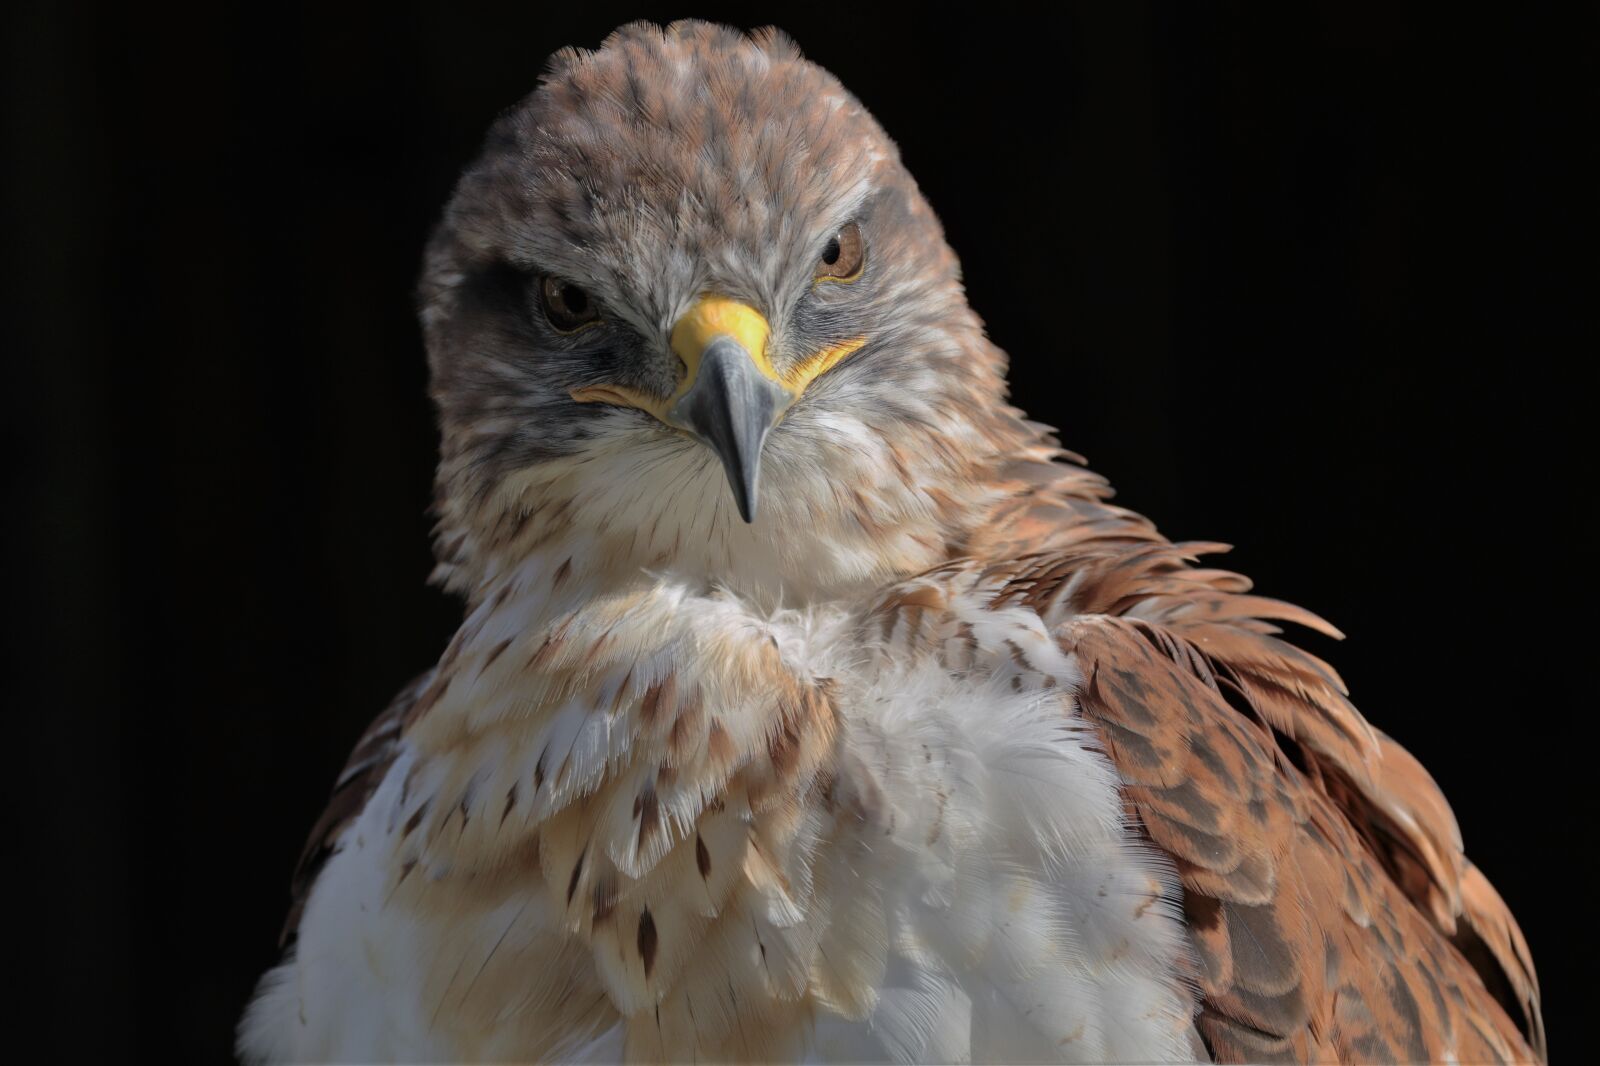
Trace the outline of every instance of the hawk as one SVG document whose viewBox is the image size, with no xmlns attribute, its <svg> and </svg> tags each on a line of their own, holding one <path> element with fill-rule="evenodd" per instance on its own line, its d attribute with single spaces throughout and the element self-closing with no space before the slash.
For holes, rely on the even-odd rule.
<svg viewBox="0 0 1600 1066">
<path fill-rule="evenodd" d="M 1284 624 L 1338 635 L 1312 612 L 1251 593 L 1247 578 L 1196 561 L 1222 545 L 1169 541 L 1006 399 L 1005 360 L 965 301 L 956 258 L 893 144 L 859 102 L 782 35 L 690 23 L 625 26 L 595 50 L 557 53 L 535 93 L 496 121 L 427 247 L 419 301 L 443 443 L 437 477 L 437 580 L 465 599 L 464 621 L 435 667 L 407 687 L 361 738 L 299 865 L 284 961 L 264 977 L 240 1027 L 246 1061 L 819 1060 L 868 1061 L 1528 1061 L 1544 1057 L 1538 985 L 1518 924 L 1463 849 L 1451 810 L 1424 768 L 1355 710 L 1335 669 L 1280 636 Z"/>
</svg>

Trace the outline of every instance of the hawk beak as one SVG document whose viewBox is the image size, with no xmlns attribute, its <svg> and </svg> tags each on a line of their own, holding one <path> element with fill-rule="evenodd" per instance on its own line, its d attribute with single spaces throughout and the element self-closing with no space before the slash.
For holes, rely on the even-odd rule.
<svg viewBox="0 0 1600 1066">
<path fill-rule="evenodd" d="M 635 407 L 646 411 L 668 425 L 691 434 L 714 451 L 721 460 L 743 521 L 752 523 L 757 513 L 761 452 L 769 431 L 816 377 L 863 346 L 865 337 L 827 347 L 798 362 L 781 376 L 773 366 L 766 349 L 771 327 L 763 315 L 748 305 L 723 297 L 705 294 L 674 324 L 669 344 L 687 369 L 677 389 L 664 400 L 618 385 L 600 384 L 571 390 L 574 400 Z"/>
<path fill-rule="evenodd" d="M 761 452 L 766 436 L 792 398 L 780 385 L 762 375 L 748 350 L 731 337 L 716 337 L 701 354 L 699 371 L 692 386 L 668 412 L 668 423 L 684 428 L 710 447 L 720 457 L 742 519 L 749 524 L 754 520 L 758 504 Z"/>
<path fill-rule="evenodd" d="M 670 344 L 689 372 L 662 420 L 687 431 L 711 448 L 721 460 L 740 514 L 747 523 L 753 522 L 757 511 L 762 447 L 769 431 L 794 398 L 768 360 L 766 346 L 770 328 L 764 316 L 746 305 L 714 295 L 700 298 L 673 327 Z"/>
</svg>

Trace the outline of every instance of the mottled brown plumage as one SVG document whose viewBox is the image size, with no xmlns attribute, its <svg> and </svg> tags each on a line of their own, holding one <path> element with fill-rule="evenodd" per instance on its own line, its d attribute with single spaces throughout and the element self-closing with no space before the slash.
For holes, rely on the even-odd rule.
<svg viewBox="0 0 1600 1066">
<path fill-rule="evenodd" d="M 1281 635 L 1283 623 L 1339 634 L 1309 611 L 1252 593 L 1247 578 L 1197 563 L 1222 545 L 1170 542 L 1003 398 L 1003 362 L 963 300 L 953 255 L 892 146 L 856 101 L 782 39 L 687 23 L 622 29 L 599 52 L 562 54 L 540 91 L 498 123 L 430 248 L 423 310 L 445 440 L 439 475 L 439 578 L 467 598 L 467 619 L 435 669 L 414 682 L 362 738 L 300 863 L 290 924 L 312 938 L 265 982 L 243 1042 L 252 1057 L 627 1058 L 960 1057 L 1253 1061 L 1527 1061 L 1544 1056 L 1537 979 L 1515 919 L 1464 853 L 1451 811 L 1424 768 L 1356 711 L 1334 669 Z M 691 386 L 696 366 L 669 338 L 707 292 L 759 309 L 774 380 L 823 351 L 847 351 L 786 408 L 761 453 L 767 478 L 756 522 L 741 522 L 708 442 L 664 423 L 665 398 Z M 526 305 L 526 279 L 556 271 L 606 310 L 593 330 L 551 333 Z M 842 282 L 810 265 L 830 235 L 859 220 L 865 267 Z"/>
<path fill-rule="evenodd" d="M 1194 555 L 1225 546 L 1168 544 L 1141 518 L 1100 504 L 1098 479 L 1075 472 L 1018 493 L 1004 522 L 981 533 L 985 551 L 1035 556 L 999 564 L 1016 596 L 1049 618 L 1067 612 L 1098 617 L 1068 624 L 1062 639 L 1086 664 L 1082 708 L 1098 724 L 1145 832 L 1176 859 L 1185 890 L 1184 910 L 1201 962 L 1201 1032 L 1216 1061 L 1441 1061 L 1449 1048 L 1460 1062 L 1524 1061 L 1545 1054 L 1536 977 L 1517 923 L 1483 875 L 1466 860 L 1453 814 L 1432 779 L 1407 751 L 1365 723 L 1332 667 L 1278 637 L 1278 622 L 1294 622 L 1336 637 L 1339 632 L 1299 607 L 1249 594 L 1250 581 L 1234 573 L 1193 567 Z"/>
</svg>

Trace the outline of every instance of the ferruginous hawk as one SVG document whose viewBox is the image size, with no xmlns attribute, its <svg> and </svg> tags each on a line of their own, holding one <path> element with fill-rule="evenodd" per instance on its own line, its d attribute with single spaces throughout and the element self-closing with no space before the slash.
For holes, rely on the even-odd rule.
<svg viewBox="0 0 1600 1066">
<path fill-rule="evenodd" d="M 624 27 L 595 51 L 558 53 L 535 93 L 496 122 L 427 249 L 420 307 L 444 442 L 437 480 L 437 580 L 466 599 L 465 621 L 435 667 L 410 685 L 362 738 L 300 865 L 284 962 L 265 976 L 240 1028 L 247 1061 L 752 1060 L 1038 1061 L 1528 1061 L 1544 1054 L 1537 982 L 1517 923 L 1466 857 L 1449 807 L 1422 766 L 1356 712 L 1333 668 L 1278 636 L 1281 623 L 1335 632 L 1309 611 L 1250 593 L 1245 577 L 1195 563 L 1220 545 L 1166 541 L 1145 518 L 1107 503 L 1107 484 L 1005 401 L 1004 361 L 964 299 L 956 258 L 892 143 L 857 100 L 780 35 L 689 23 Z"/>
</svg>

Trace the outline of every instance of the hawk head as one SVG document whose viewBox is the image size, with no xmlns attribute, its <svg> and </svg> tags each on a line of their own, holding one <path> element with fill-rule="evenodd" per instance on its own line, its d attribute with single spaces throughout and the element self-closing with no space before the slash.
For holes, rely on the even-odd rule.
<svg viewBox="0 0 1600 1066">
<path fill-rule="evenodd" d="M 438 481 L 440 578 L 470 595 L 523 564 L 593 575 L 646 568 L 750 588 L 811 592 L 882 579 L 935 563 L 985 490 L 983 468 L 1025 432 L 1003 400 L 1003 360 L 964 301 L 957 261 L 892 142 L 854 97 L 774 30 L 747 35 L 707 23 L 625 26 L 595 50 L 557 53 L 536 91 L 494 123 L 480 157 L 462 177 L 429 246 L 421 288 L 423 322 L 444 439 Z"/>
</svg>

